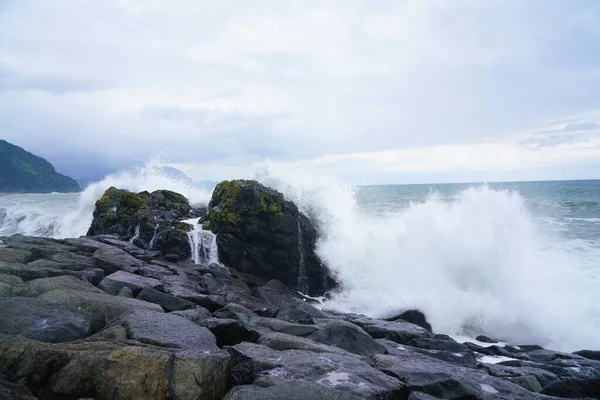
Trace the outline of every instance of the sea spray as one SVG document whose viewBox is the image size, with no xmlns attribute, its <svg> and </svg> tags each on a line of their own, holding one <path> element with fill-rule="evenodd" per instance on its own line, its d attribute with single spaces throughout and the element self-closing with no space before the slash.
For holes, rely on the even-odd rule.
<svg viewBox="0 0 600 400">
<path fill-rule="evenodd" d="M 318 254 L 340 280 L 343 290 L 329 301 L 327 307 L 381 317 L 409 308 L 417 308 L 424 311 L 436 332 L 473 335 L 486 334 L 517 343 L 533 343 L 564 350 L 600 347 L 600 296 L 598 292 L 598 251 L 587 247 L 579 247 L 576 252 L 569 238 L 550 235 L 530 215 L 526 201 L 516 191 L 494 190 L 484 185 L 470 187 L 449 198 L 433 191 L 424 201 L 408 203 L 403 209 L 371 215 L 358 208 L 354 189 L 328 180 L 267 165 L 258 171 L 257 180 L 280 191 L 314 221 L 319 228 Z"/>
<path fill-rule="evenodd" d="M 189 220 L 181 221 L 190 224 L 194 227 L 188 234 L 190 245 L 192 261 L 196 264 L 204 265 L 219 264 L 218 251 L 216 236 L 212 231 L 204 230 L 198 219 Z"/>
<path fill-rule="evenodd" d="M 193 185 L 188 181 L 176 178 L 165 172 L 157 165 L 153 163 L 148 163 L 132 171 L 119 173 L 106 176 L 102 181 L 91 184 L 78 194 L 24 194 L 3 196 L 0 200 L 0 209 L 4 210 L 4 217 L 0 222 L 0 235 L 9 235 L 18 234 L 59 238 L 78 237 L 86 234 L 91 224 L 96 202 L 110 186 L 135 192 L 146 191 L 150 192 L 163 189 L 174 191 L 187 197 L 191 205 L 207 205 L 212 191 L 199 188 Z M 44 204 L 43 208 L 37 204 Z"/>
</svg>

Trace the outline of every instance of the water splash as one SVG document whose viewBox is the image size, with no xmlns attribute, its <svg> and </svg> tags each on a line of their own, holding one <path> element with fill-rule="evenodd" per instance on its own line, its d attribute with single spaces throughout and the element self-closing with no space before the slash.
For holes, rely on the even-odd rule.
<svg viewBox="0 0 600 400">
<path fill-rule="evenodd" d="M 574 244 L 568 237 L 547 234 L 546 227 L 531 216 L 525 199 L 514 191 L 494 190 L 484 185 L 470 187 L 449 198 L 434 192 L 421 201 L 407 204 L 402 208 L 373 215 L 363 212 L 357 203 L 354 189 L 320 177 L 267 165 L 256 177 L 259 181 L 280 191 L 319 226 L 317 253 L 341 282 L 343 290 L 327 303 L 327 307 L 379 317 L 404 309 L 419 308 L 426 314 L 435 331 L 453 334 L 485 334 L 521 344 L 532 343 L 566 351 L 600 347 L 600 312 L 598 250 L 583 243 Z"/>
<path fill-rule="evenodd" d="M 190 244 L 192 259 L 194 263 L 202 265 L 219 264 L 218 253 L 218 249 L 216 239 L 216 235 L 210 231 L 202 229 L 202 225 L 196 223 L 193 230 L 188 233 Z"/>
</svg>

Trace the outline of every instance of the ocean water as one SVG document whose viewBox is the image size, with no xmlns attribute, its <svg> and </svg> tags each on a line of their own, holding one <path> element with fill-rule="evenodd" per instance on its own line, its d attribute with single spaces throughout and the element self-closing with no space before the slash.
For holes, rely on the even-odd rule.
<svg viewBox="0 0 600 400">
<path fill-rule="evenodd" d="M 535 344 L 566 351 L 588 348 L 600 349 L 600 181 L 529 182 L 513 183 L 371 186 L 350 187 L 326 178 L 282 170 L 266 164 L 256 170 L 256 179 L 279 190 L 313 220 L 319 231 L 318 254 L 336 275 L 343 286 L 326 303 L 326 307 L 378 317 L 388 316 L 408 308 L 418 308 L 425 312 L 435 331 L 451 334 L 471 336 L 486 334 L 512 343 Z M 36 194 L 0 195 L 0 235 L 20 234 L 55 237 L 75 237 L 85 234 L 91 222 L 94 203 L 110 185 L 135 191 L 163 189 L 178 190 L 196 204 L 207 204 L 211 193 L 165 177 L 150 165 L 136 172 L 114 175 L 90 186 L 79 194 Z"/>
</svg>

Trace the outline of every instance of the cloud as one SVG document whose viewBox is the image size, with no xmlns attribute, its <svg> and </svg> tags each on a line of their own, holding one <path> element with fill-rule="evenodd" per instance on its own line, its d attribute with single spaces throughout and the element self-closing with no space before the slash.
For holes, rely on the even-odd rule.
<svg viewBox="0 0 600 400">
<path fill-rule="evenodd" d="M 593 130 L 599 128 L 600 128 L 599 124 L 595 122 L 585 121 L 586 122 L 573 123 L 569 123 L 565 126 L 564 131 L 567 132 L 572 132 L 588 130 Z"/>
<path fill-rule="evenodd" d="M 47 155 L 92 151 L 142 160 L 165 150 L 174 162 L 200 165 L 196 170 L 217 175 L 217 166 L 228 172 L 268 157 L 278 162 L 308 164 L 321 158 L 340 157 L 336 173 L 349 178 L 368 175 L 351 163 L 367 163 L 373 180 L 379 174 L 376 161 L 355 154 L 396 155 L 412 161 L 401 165 L 428 165 L 434 175 L 463 164 L 476 155 L 461 148 L 485 150 L 490 142 L 526 157 L 552 147 L 557 153 L 533 165 L 490 156 L 495 163 L 473 164 L 472 171 L 507 171 L 504 162 L 524 168 L 548 168 L 561 164 L 559 153 L 569 158 L 568 148 L 593 139 L 600 105 L 600 54 L 590 51 L 600 39 L 600 5 L 594 1 L 564 2 L 559 0 L 438 2 L 429 0 L 375 1 L 258 0 L 249 4 L 226 0 L 218 3 L 196 0 L 157 2 L 70 0 L 8 0 L 0 10 L 0 129 L 2 137 Z M 399 163 L 381 162 L 386 170 Z"/>
</svg>

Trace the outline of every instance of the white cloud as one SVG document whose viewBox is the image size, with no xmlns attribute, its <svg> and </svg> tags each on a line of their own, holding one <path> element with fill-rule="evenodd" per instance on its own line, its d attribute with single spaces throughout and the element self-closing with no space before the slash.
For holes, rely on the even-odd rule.
<svg viewBox="0 0 600 400">
<path fill-rule="evenodd" d="M 93 1 L 89 0 L 10 0 L 0 10 L 0 130 L 2 137 L 47 155 L 66 149 L 101 152 L 141 159 L 166 149 L 173 159 L 210 179 L 267 157 L 292 165 L 335 165 L 335 173 L 353 180 L 388 179 L 395 172 L 431 173 L 434 180 L 449 171 L 486 178 L 508 176 L 508 170 L 536 171 L 540 179 L 565 162 L 596 164 L 598 154 L 584 146 L 593 146 L 600 99 L 595 95 L 600 89 L 600 55 L 593 51 L 600 37 L 599 5 L 593 1 L 498 1 L 367 0 L 219 2 L 181 0 L 173 2 L 122 0 Z M 574 119 L 562 125 L 563 135 L 533 134 L 550 121 L 566 118 Z"/>
</svg>

